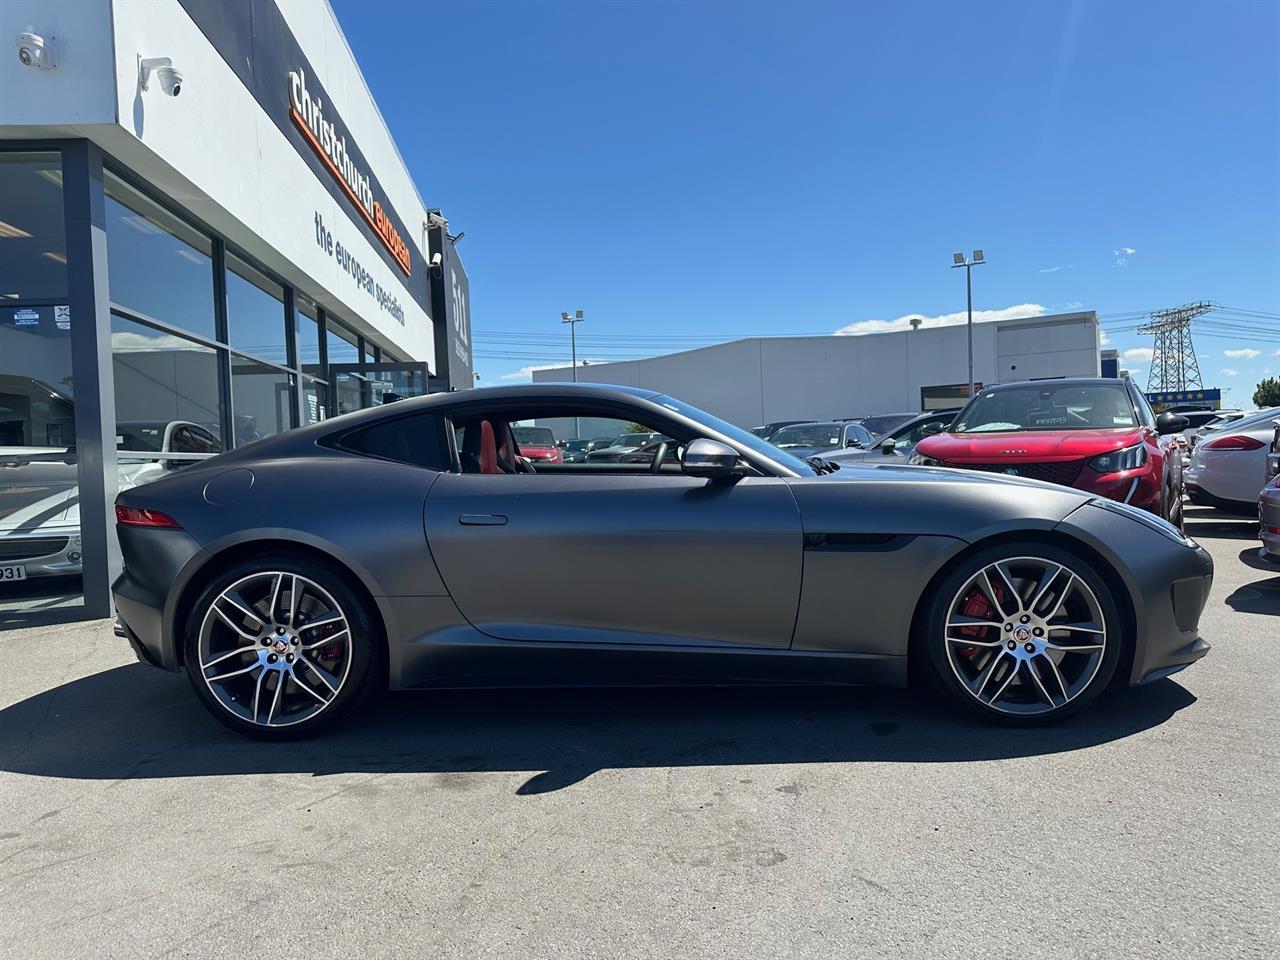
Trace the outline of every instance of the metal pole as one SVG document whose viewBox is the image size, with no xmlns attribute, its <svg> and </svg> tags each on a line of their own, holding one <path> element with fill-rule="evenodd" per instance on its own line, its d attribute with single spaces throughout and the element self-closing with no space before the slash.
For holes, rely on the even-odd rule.
<svg viewBox="0 0 1280 960">
<path fill-rule="evenodd" d="M 967 398 L 972 399 L 975 391 L 973 364 L 973 318 L 971 272 L 972 264 L 966 262 L 967 308 L 968 372 L 969 385 Z"/>
<path fill-rule="evenodd" d="M 576 340 L 576 322 L 570 322 L 571 334 L 571 353 L 572 379 L 575 384 L 577 381 Z M 574 421 L 574 440 L 581 439 L 580 434 L 580 418 L 575 416 Z"/>
</svg>

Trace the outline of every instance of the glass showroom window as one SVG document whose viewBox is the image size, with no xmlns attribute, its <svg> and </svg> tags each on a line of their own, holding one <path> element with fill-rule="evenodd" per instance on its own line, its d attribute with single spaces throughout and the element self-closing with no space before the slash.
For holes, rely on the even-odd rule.
<svg viewBox="0 0 1280 960">
<path fill-rule="evenodd" d="M 318 311 L 314 304 L 300 296 L 296 296 L 297 307 L 296 312 L 298 363 L 303 375 L 301 379 L 303 425 L 318 422 L 327 418 L 327 404 L 328 382 L 323 378 L 325 372 L 321 362 L 321 328 Z"/>
<path fill-rule="evenodd" d="M 200 449 L 180 450 L 174 445 L 184 437 L 177 429 L 186 426 L 198 427 L 198 435 L 207 434 L 221 452 L 221 409 L 218 384 L 218 351 L 190 339 L 112 314 L 112 345 L 117 427 L 117 444 L 120 454 L 122 485 L 134 485 L 159 474 L 160 458 L 138 461 L 158 468 L 126 476 L 126 452 L 152 454 L 173 452 L 200 453 Z M 182 465 L 179 461 L 164 466 Z"/>
<path fill-rule="evenodd" d="M 212 340 L 216 339 L 213 284 L 212 241 L 108 172 L 105 177 L 109 280 L 111 302 L 131 312 L 154 318 Z"/>
<path fill-rule="evenodd" d="M 232 405 L 234 416 L 234 446 L 238 447 L 250 442 L 288 430 L 293 425 L 292 406 L 293 375 L 265 364 L 243 357 L 231 355 Z"/>
<path fill-rule="evenodd" d="M 0 303 L 8 304 L 65 298 L 68 292 L 66 248 L 64 230 L 61 162 L 58 153 L 0 153 Z"/>
<path fill-rule="evenodd" d="M 356 335 L 340 325 L 330 315 L 327 319 L 327 342 L 328 354 L 327 358 L 330 365 L 359 363 L 360 353 L 357 345 L 358 339 Z"/>
<path fill-rule="evenodd" d="M 55 152 L 0 153 L 0 608 L 80 603 L 81 560 L 77 500 L 78 488 L 68 281 L 60 155 Z"/>
<path fill-rule="evenodd" d="M 227 253 L 227 294 L 228 343 L 235 349 L 281 366 L 288 366 L 285 324 L 284 291 L 282 287 L 234 255 Z"/>
</svg>

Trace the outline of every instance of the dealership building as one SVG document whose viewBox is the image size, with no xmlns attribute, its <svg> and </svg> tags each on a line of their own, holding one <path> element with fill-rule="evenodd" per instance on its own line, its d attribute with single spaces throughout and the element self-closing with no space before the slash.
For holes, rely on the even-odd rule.
<svg viewBox="0 0 1280 960">
<path fill-rule="evenodd" d="M 780 420 L 835 419 L 960 406 L 968 395 L 967 325 L 961 324 L 862 335 L 749 338 L 662 356 L 624 362 L 591 364 L 579 379 L 651 389 L 676 396 L 740 426 L 749 427 Z M 1099 327 L 1096 313 L 1088 311 L 977 323 L 973 328 L 973 377 L 978 386 L 1017 380 L 1100 375 Z M 571 379 L 571 367 L 534 371 L 537 382 Z M 583 423 L 584 437 L 591 426 Z"/>
<path fill-rule="evenodd" d="M 7 0 L 0 8 L 5 43 L 0 72 L 0 463 L 0 610 L 14 611 L 66 602 L 87 617 L 109 614 L 109 583 L 119 568 L 112 502 L 119 487 L 144 482 L 193 460 L 345 411 L 472 383 L 467 278 L 444 217 L 424 203 L 328 4 L 306 0 Z"/>
</svg>

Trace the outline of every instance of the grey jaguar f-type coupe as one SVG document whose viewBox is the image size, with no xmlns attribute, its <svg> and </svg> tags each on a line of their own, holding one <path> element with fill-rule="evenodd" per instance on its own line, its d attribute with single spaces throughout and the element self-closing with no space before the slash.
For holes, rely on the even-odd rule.
<svg viewBox="0 0 1280 960">
<path fill-rule="evenodd" d="M 122 631 L 142 661 L 185 674 L 212 715 L 243 734 L 276 739 L 309 733 L 336 722 L 381 688 L 755 683 L 892 684 L 924 676 L 955 703 L 987 718 L 1019 725 L 1056 720 L 1083 708 L 1110 684 L 1136 685 L 1168 676 L 1208 652 L 1197 625 L 1213 576 L 1210 556 L 1173 526 L 1141 510 L 1045 482 L 948 469 L 869 462 L 839 468 L 818 458 L 801 461 L 747 432 L 663 394 L 614 386 L 539 384 L 406 399 L 262 440 L 120 494 L 116 509 L 125 570 L 113 587 Z M 643 426 L 676 445 L 678 457 L 656 448 L 650 463 L 531 463 L 520 456 L 512 424 L 548 425 L 562 438 L 581 420 Z"/>
</svg>

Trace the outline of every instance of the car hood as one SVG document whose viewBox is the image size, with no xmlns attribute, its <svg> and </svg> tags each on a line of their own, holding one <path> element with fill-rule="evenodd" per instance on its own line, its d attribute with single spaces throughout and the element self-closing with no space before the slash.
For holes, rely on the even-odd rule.
<svg viewBox="0 0 1280 960">
<path fill-rule="evenodd" d="M 805 533 L 843 533 L 948 536 L 971 542 L 1000 533 L 1048 530 L 1095 497 L 1077 489 L 1031 479 L 960 469 L 911 466 L 894 457 L 889 464 L 873 460 L 844 464 L 835 472 L 792 479 L 788 482 L 800 508 Z"/>
<path fill-rule="evenodd" d="M 1060 461 L 1090 458 L 1136 444 L 1143 438 L 1142 427 L 1054 431 L 1021 431 L 955 434 L 945 433 L 923 438 L 914 449 L 920 455 L 948 462 L 981 462 Z"/>
<path fill-rule="evenodd" d="M 525 444 L 520 446 L 521 455 L 533 457 L 549 457 L 555 454 L 558 448 L 549 445 L 531 444 Z"/>
</svg>

